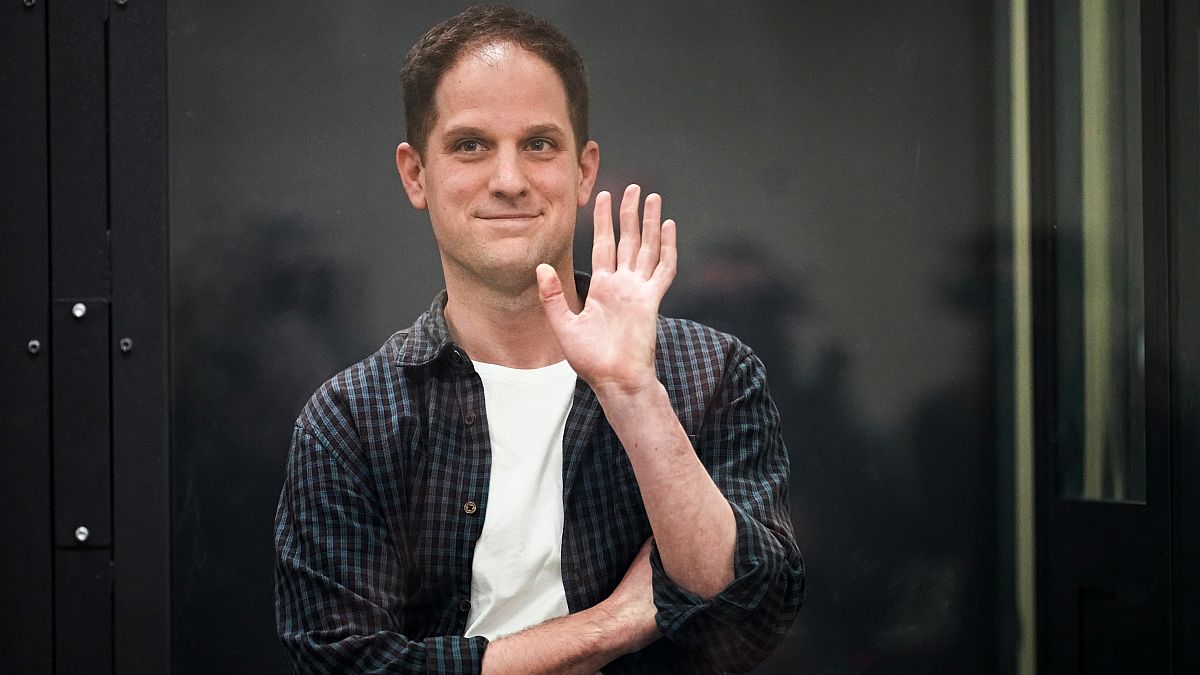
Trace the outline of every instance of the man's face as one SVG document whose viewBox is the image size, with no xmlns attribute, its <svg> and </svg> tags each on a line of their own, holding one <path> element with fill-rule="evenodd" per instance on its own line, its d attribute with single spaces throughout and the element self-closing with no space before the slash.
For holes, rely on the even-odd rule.
<svg viewBox="0 0 1200 675">
<path fill-rule="evenodd" d="M 443 77 L 435 93 L 436 118 L 421 157 L 405 143 L 397 151 L 397 163 L 411 202 L 417 209 L 428 209 L 447 278 L 514 293 L 536 284 L 535 266 L 546 261 L 561 271 L 570 268 L 576 209 L 588 203 L 598 164 L 598 147 L 592 141 L 581 151 L 576 147 L 564 88 L 554 69 L 539 57 L 511 43 L 494 43 L 467 50 Z"/>
</svg>

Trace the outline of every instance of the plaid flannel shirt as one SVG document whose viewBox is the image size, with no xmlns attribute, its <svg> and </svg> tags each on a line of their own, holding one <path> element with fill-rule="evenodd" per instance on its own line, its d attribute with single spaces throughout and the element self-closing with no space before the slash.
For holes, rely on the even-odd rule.
<svg viewBox="0 0 1200 675">
<path fill-rule="evenodd" d="M 487 512 L 490 453 L 482 385 L 467 355 L 452 342 L 444 319 L 445 292 L 411 327 L 392 336 L 379 351 L 331 379 L 314 394 L 296 421 L 275 525 L 277 620 L 279 634 L 297 671 L 331 673 L 479 673 L 487 638 L 463 636 L 469 609 L 473 552 Z M 777 411 L 768 394 L 761 361 L 735 338 L 690 321 L 659 318 L 656 372 L 699 456 L 732 507 L 736 522 L 735 578 L 721 593 L 706 601 L 676 585 L 664 572 L 655 547 L 651 553 L 657 624 L 664 637 L 647 648 L 606 665 L 604 673 L 718 672 L 753 668 L 779 642 L 793 622 L 804 596 L 804 570 L 787 514 L 788 457 L 781 438 Z M 572 613 L 593 606 L 611 594 L 651 531 L 630 462 L 590 388 L 579 379 L 566 425 L 563 449 L 564 522 L 561 571 L 569 609 Z M 579 274 L 579 291 L 586 294 L 588 278 Z"/>
</svg>

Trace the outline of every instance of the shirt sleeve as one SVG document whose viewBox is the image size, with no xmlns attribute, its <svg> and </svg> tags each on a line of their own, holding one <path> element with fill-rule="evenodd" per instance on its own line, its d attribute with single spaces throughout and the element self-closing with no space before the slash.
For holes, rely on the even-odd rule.
<svg viewBox="0 0 1200 675">
<path fill-rule="evenodd" d="M 398 632 L 398 617 L 405 604 L 404 578 L 406 574 L 401 545 L 390 532 L 365 479 L 367 472 L 361 460 L 318 439 L 313 433 L 298 424 L 293 433 L 284 487 L 280 499 L 275 525 L 277 630 L 293 666 L 299 673 L 479 673 L 487 640 L 481 637 L 444 636 L 413 640 Z"/>
<path fill-rule="evenodd" d="M 768 394 L 762 362 L 748 349 L 739 343 L 727 362 L 725 375 L 710 404 L 696 444 L 698 454 L 732 507 L 736 524 L 733 582 L 708 601 L 674 583 L 665 573 L 656 545 L 651 548 L 651 562 L 658 627 L 666 639 L 701 657 L 706 665 L 720 671 L 748 671 L 767 657 L 791 627 L 803 601 L 805 582 L 803 562 L 793 534 L 787 497 L 789 458 L 781 436 L 778 412 Z"/>
</svg>

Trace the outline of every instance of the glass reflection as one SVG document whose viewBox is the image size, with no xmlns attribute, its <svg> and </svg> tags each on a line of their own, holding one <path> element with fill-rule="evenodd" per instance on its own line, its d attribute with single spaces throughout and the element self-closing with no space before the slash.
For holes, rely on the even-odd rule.
<svg viewBox="0 0 1200 675">
<path fill-rule="evenodd" d="M 1056 64 L 1056 88 L 1058 107 L 1058 225 L 1057 238 L 1059 381 L 1058 403 L 1059 493 L 1068 498 L 1137 502 L 1145 500 L 1144 297 L 1142 222 L 1140 13 L 1138 4 L 1116 0 L 1089 0 L 1075 3 L 1058 3 L 1056 38 L 1059 45 Z"/>
</svg>

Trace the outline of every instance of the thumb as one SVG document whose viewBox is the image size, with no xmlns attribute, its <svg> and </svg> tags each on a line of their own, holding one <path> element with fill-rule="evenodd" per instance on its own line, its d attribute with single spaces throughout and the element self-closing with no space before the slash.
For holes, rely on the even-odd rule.
<svg viewBox="0 0 1200 675">
<path fill-rule="evenodd" d="M 573 314 L 564 295 L 561 282 L 553 267 L 548 264 L 542 263 L 537 266 L 536 273 L 539 290 L 539 295 L 545 312 L 552 326 L 557 330 Z"/>
</svg>

